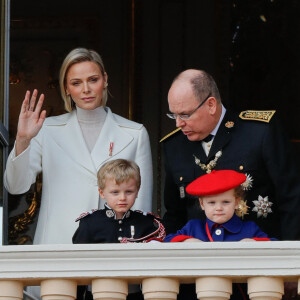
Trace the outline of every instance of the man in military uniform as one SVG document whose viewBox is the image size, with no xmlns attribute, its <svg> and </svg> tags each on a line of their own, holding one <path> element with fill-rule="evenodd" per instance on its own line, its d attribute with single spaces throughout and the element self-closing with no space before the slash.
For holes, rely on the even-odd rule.
<svg viewBox="0 0 300 300">
<path fill-rule="evenodd" d="M 177 129 L 163 139 L 166 176 L 164 194 L 164 202 L 166 210 L 164 217 L 167 233 L 175 232 L 189 220 L 195 218 L 199 218 L 201 211 L 197 200 L 186 193 L 185 188 L 189 183 L 200 176 L 213 170 L 230 169 L 245 173 L 252 184 L 246 194 L 246 201 L 242 210 L 249 206 L 248 213 L 244 216 L 244 220 L 254 220 L 264 232 L 281 240 L 294 240 L 300 238 L 300 184 L 299 171 L 294 160 L 295 156 L 274 115 L 275 111 L 246 111 L 238 114 L 226 109 L 222 104 L 218 89 L 214 80 L 209 74 L 200 70 L 186 70 L 176 77 L 169 91 L 168 98 L 170 112 L 169 117 L 176 120 Z"/>
</svg>

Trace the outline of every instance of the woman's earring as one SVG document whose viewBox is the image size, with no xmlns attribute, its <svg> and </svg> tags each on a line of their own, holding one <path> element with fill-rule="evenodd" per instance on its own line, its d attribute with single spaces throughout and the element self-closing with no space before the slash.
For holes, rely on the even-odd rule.
<svg viewBox="0 0 300 300">
<path fill-rule="evenodd" d="M 105 82 L 105 89 L 108 85 L 108 82 Z"/>
</svg>

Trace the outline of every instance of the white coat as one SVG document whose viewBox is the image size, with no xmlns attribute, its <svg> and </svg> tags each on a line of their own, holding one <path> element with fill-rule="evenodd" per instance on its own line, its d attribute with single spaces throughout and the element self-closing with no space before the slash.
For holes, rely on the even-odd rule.
<svg viewBox="0 0 300 300">
<path fill-rule="evenodd" d="M 87 148 L 75 111 L 55 117 L 46 118 L 41 130 L 36 137 L 32 139 L 28 148 L 15 158 L 15 148 L 9 155 L 4 176 L 4 185 L 10 194 L 19 194 L 27 192 L 36 179 L 38 173 L 43 172 L 42 198 L 37 227 L 34 239 L 34 244 L 65 244 L 72 243 L 72 237 L 78 225 L 74 220 L 83 212 L 103 206 L 103 201 L 99 196 L 97 182 L 97 172 L 103 163 L 113 159 L 121 158 L 133 160 L 138 164 L 141 170 L 141 187 L 134 208 L 151 212 L 152 204 L 152 189 L 153 185 L 152 170 L 152 159 L 148 134 L 143 125 L 129 120 L 112 113 L 110 109 L 106 107 L 107 115 L 102 130 L 91 153 Z M 110 157 L 110 143 L 114 143 Z"/>
</svg>

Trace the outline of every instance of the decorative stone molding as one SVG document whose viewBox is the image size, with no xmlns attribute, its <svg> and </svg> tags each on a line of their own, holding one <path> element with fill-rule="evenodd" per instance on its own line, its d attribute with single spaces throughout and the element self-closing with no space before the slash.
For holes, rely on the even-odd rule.
<svg viewBox="0 0 300 300">
<path fill-rule="evenodd" d="M 230 277 L 239 277 L 244 278 L 256 276 L 288 277 L 296 282 L 300 274 L 300 241 L 275 242 L 267 242 L 243 243 L 239 242 L 189 243 L 161 243 L 139 244 L 104 244 L 74 245 L 42 245 L 4 246 L 0 247 L 0 279 L 23 279 L 27 282 L 39 282 L 44 279 L 59 278 L 81 278 L 80 284 L 90 284 L 90 278 L 119 278 L 123 276 L 129 278 L 169 277 L 196 278 L 205 276 Z"/>
<path fill-rule="evenodd" d="M 41 285 L 43 299 L 50 300 L 53 295 L 59 293 L 63 296 L 58 299 L 74 299 L 77 285 L 91 284 L 96 299 L 108 298 L 112 296 L 116 299 L 125 299 L 127 292 L 127 284 L 138 284 L 143 283 L 143 290 L 146 299 L 160 299 L 168 295 L 169 299 L 176 299 L 179 283 L 196 283 L 198 296 L 201 299 L 209 297 L 205 293 L 210 290 L 208 282 L 204 284 L 200 282 L 215 278 L 215 283 L 211 284 L 213 292 L 220 299 L 227 299 L 231 291 L 229 282 L 249 282 L 249 291 L 251 299 L 258 300 L 262 291 L 268 293 L 267 297 L 281 298 L 283 282 L 297 282 L 300 287 L 300 241 L 270 242 L 241 243 L 237 242 L 219 243 L 165 243 L 129 244 L 48 245 L 22 246 L 0 246 L 0 300 L 8 299 L 15 300 L 22 299 L 22 286 Z M 56 285 L 52 285 L 47 295 L 45 287 L 56 280 L 65 282 L 59 292 Z M 106 290 L 101 289 L 101 282 L 113 283 L 108 289 L 111 296 L 100 294 Z M 266 281 L 262 285 L 265 289 L 257 289 L 258 283 L 253 284 L 257 279 Z M 220 289 L 221 284 L 216 282 L 221 279 L 228 282 Z M 165 280 L 160 287 L 155 282 Z M 114 283 L 116 279 L 119 283 L 117 290 Z M 71 284 L 66 293 L 65 289 L 67 284 Z M 274 289 L 270 283 L 275 281 Z"/>
</svg>

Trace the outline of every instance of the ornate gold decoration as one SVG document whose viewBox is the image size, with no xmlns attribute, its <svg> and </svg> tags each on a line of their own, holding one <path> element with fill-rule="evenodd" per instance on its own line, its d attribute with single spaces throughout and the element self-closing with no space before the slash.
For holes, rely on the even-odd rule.
<svg viewBox="0 0 300 300">
<path fill-rule="evenodd" d="M 26 202 L 30 203 L 28 209 L 23 213 L 9 218 L 8 223 L 8 234 L 9 244 L 17 244 L 22 245 L 28 242 L 32 242 L 32 238 L 29 235 L 25 234 L 28 228 L 28 225 L 32 223 L 34 218 L 38 211 L 40 204 L 42 185 L 42 177 L 40 174 L 37 178 L 34 190 L 33 192 L 29 192 L 26 196 Z"/>
<path fill-rule="evenodd" d="M 243 220 L 244 216 L 244 215 L 248 214 L 248 209 L 251 207 L 247 206 L 247 201 L 241 199 L 239 203 L 238 207 L 235 212 L 237 216 L 242 218 Z"/>
<path fill-rule="evenodd" d="M 269 123 L 276 111 L 275 110 L 263 111 L 258 111 L 249 110 L 245 111 L 242 111 L 239 116 L 241 119 L 246 120 L 252 120 L 264 122 Z"/>
<path fill-rule="evenodd" d="M 195 161 L 195 163 L 199 166 L 200 166 L 203 171 L 206 171 L 206 173 L 210 173 L 212 170 L 216 165 L 218 160 L 222 155 L 222 150 L 221 150 L 217 152 L 214 159 L 212 160 L 206 165 L 202 163 L 201 162 L 199 158 L 194 155 Z"/>
<path fill-rule="evenodd" d="M 234 122 L 232 121 L 228 121 L 225 123 L 225 127 L 228 128 L 233 128 L 234 126 Z"/>
<path fill-rule="evenodd" d="M 168 134 L 159 141 L 161 142 L 163 141 L 172 135 L 182 129 L 181 128 L 181 127 L 178 128 Z"/>
</svg>

